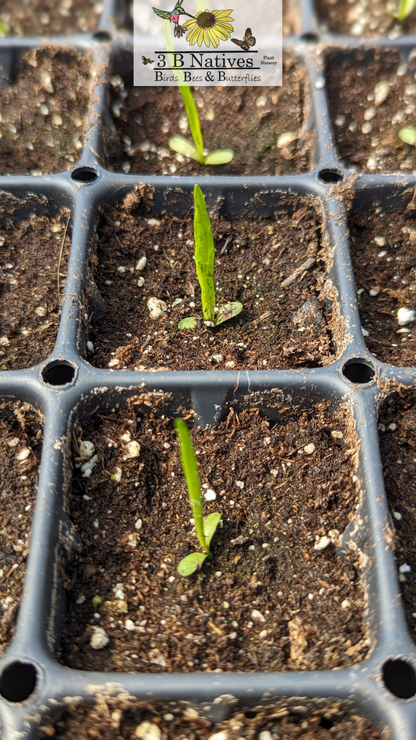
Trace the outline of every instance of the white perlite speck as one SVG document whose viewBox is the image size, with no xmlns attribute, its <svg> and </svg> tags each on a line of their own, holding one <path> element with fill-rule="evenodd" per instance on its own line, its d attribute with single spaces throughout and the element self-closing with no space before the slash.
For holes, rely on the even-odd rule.
<svg viewBox="0 0 416 740">
<path fill-rule="evenodd" d="M 325 549 L 331 544 L 331 540 L 328 536 L 323 536 L 318 539 L 314 546 L 314 550 L 321 551 Z"/>
<path fill-rule="evenodd" d="M 90 645 L 94 650 L 98 650 L 104 648 L 109 642 L 109 638 L 106 633 L 104 629 L 98 627 L 94 627 L 94 632 L 90 639 Z"/>
<path fill-rule="evenodd" d="M 204 494 L 204 496 L 205 500 L 209 501 L 213 501 L 216 500 L 216 494 L 212 489 L 208 489 Z"/>
<path fill-rule="evenodd" d="M 141 738 L 141 740 L 161 740 L 161 731 L 157 724 L 147 721 L 145 721 L 136 727 L 135 734 L 136 737 Z"/>
<path fill-rule="evenodd" d="M 402 574 L 411 572 L 411 566 L 407 564 L 404 564 L 399 567 L 399 572 L 402 573 Z"/>
<path fill-rule="evenodd" d="M 134 632 L 135 630 L 135 626 L 134 622 L 130 619 L 126 619 L 125 622 L 125 628 L 127 631 Z"/>
<path fill-rule="evenodd" d="M 162 318 L 168 309 L 167 304 L 162 300 L 155 297 L 150 297 L 147 302 L 147 307 L 149 312 L 150 318 L 156 320 Z"/>
<path fill-rule="evenodd" d="M 412 322 L 416 319 L 416 312 L 412 309 L 407 308 L 403 307 L 397 310 L 397 319 L 399 326 L 403 326 Z"/>
<path fill-rule="evenodd" d="M 305 453 L 309 455 L 314 453 L 315 449 L 316 449 L 314 444 L 312 443 L 309 444 L 304 447 L 304 449 Z"/>
<path fill-rule="evenodd" d="M 136 458 L 140 456 L 140 448 L 141 450 L 140 444 L 136 441 L 132 441 L 127 444 L 125 449 L 125 453 L 122 460 L 126 460 Z"/>
<path fill-rule="evenodd" d="M 147 264 L 147 260 L 146 256 L 142 256 L 138 261 L 135 268 L 138 271 L 142 271 L 146 265 Z"/>
</svg>

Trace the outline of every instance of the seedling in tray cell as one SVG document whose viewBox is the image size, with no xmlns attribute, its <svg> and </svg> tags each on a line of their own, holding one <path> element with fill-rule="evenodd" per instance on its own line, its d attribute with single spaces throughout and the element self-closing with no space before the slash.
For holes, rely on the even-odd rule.
<svg viewBox="0 0 416 740">
<path fill-rule="evenodd" d="M 207 326 L 216 326 L 236 316 L 242 311 L 243 307 L 241 303 L 237 301 L 225 304 L 218 309 L 216 314 L 215 309 L 214 266 L 215 254 L 214 243 L 211 225 L 202 191 L 199 185 L 194 185 L 194 225 L 195 259 L 196 269 L 201 291 L 201 300 L 204 320 Z M 179 329 L 191 329 L 195 327 L 198 321 L 198 317 L 189 317 L 180 321 L 178 325 Z"/>
<path fill-rule="evenodd" d="M 395 18 L 400 22 L 405 20 L 413 11 L 416 7 L 416 0 L 400 0 L 399 6 Z"/>
<path fill-rule="evenodd" d="M 183 99 L 190 128 L 194 143 L 178 134 L 169 139 L 169 144 L 170 148 L 187 158 L 191 158 L 204 165 L 219 165 L 228 163 L 234 158 L 234 152 L 230 149 L 218 149 L 204 155 L 204 142 L 199 117 L 193 96 L 190 88 L 185 85 L 177 85 Z"/>
<path fill-rule="evenodd" d="M 174 423 L 179 440 L 181 461 L 187 488 L 198 540 L 204 552 L 193 552 L 181 560 L 177 568 L 180 575 L 185 576 L 191 575 L 202 565 L 206 558 L 211 558 L 210 544 L 221 518 L 221 514 L 216 512 L 209 514 L 204 520 L 203 513 L 203 504 L 197 460 L 189 431 L 185 421 L 178 417 Z"/>
</svg>

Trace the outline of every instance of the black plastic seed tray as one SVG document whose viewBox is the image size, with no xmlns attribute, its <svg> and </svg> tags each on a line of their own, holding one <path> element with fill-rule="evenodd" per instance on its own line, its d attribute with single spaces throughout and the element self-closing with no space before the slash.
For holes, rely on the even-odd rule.
<svg viewBox="0 0 416 740">
<path fill-rule="evenodd" d="M 375 49 L 395 51 L 404 65 L 415 47 L 415 37 L 363 39 L 321 33 L 312 2 L 299 0 L 299 35 L 284 39 L 284 52 L 294 55 L 306 71 L 306 94 L 311 102 L 305 129 L 310 137 L 310 165 L 308 173 L 284 176 L 145 176 L 111 172 L 103 166 L 103 140 L 112 126 L 109 91 L 110 76 L 131 74 L 133 47 L 129 3 L 106 0 L 96 33 L 46 38 L 0 38 L 1 85 L 8 86 L 23 52 L 48 43 L 91 53 L 96 76 L 89 104 L 87 129 L 79 159 L 68 171 L 53 174 L 0 176 L 0 190 L 13 197 L 12 220 L 17 224 L 31 214 L 54 217 L 62 207 L 69 211 L 68 229 L 71 245 L 58 332 L 53 351 L 34 367 L 0 371 L 0 400 L 31 404 L 43 418 L 43 443 L 25 579 L 13 638 L 0 659 L 0 723 L 2 739 L 32 738 L 75 697 L 82 704 L 91 704 L 97 695 L 124 692 L 140 700 L 167 702 L 171 708 L 184 701 L 219 722 L 235 709 L 267 705 L 294 707 L 300 718 L 311 702 L 318 714 L 323 701 L 341 701 L 350 712 L 370 719 L 385 738 L 408 740 L 416 737 L 416 652 L 402 603 L 399 573 L 393 549 L 393 526 L 385 491 L 378 438 L 378 409 L 391 394 L 403 394 L 416 385 L 416 368 L 384 364 L 368 351 L 361 326 L 350 254 L 348 220 L 350 212 L 385 211 L 387 221 L 391 213 L 405 210 L 413 195 L 416 179 L 411 173 L 361 173 L 342 162 L 337 151 L 326 86 L 327 60 L 366 51 L 370 62 Z M 336 547 L 340 560 L 348 550 L 360 553 L 368 649 L 364 661 L 339 670 L 236 673 L 103 673 L 70 669 L 57 661 L 66 606 L 65 566 L 80 546 L 79 534 L 68 516 L 72 487 L 71 439 L 77 423 L 94 414 L 124 408 L 134 398 L 143 414 L 152 411 L 154 395 L 167 398 L 162 412 L 169 416 L 195 412 L 197 426 L 214 425 L 225 418 L 231 403 L 238 410 L 255 407 L 272 422 L 284 423 L 287 407 L 311 408 L 323 400 L 330 402 L 333 415 L 346 410 L 356 434 L 356 453 L 349 462 L 360 489 L 359 504 Z M 191 209 L 193 184 L 199 182 L 209 207 L 230 220 L 245 215 L 267 216 L 298 203 L 307 203 L 321 218 L 321 240 L 326 256 L 326 283 L 338 329 L 333 335 L 333 357 L 325 366 L 291 370 L 244 370 L 183 372 L 98 369 L 87 349 L 91 319 L 106 310 L 91 273 L 91 249 L 104 210 L 144 184 L 155 190 L 150 216 L 166 212 L 181 216 Z M 0 223 L 9 217 L 0 211 Z"/>
</svg>

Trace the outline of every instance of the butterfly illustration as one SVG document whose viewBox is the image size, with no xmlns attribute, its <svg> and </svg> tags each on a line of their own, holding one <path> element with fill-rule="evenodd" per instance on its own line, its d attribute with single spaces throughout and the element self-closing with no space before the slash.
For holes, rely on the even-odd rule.
<svg viewBox="0 0 416 740">
<path fill-rule="evenodd" d="M 239 46 L 242 50 L 247 51 L 256 44 L 256 38 L 252 34 L 251 28 L 247 28 L 244 36 L 244 40 L 240 40 L 232 37 L 231 41 Z"/>
<path fill-rule="evenodd" d="M 146 58 L 146 57 L 142 55 L 142 63 L 145 65 L 149 64 L 153 64 L 155 60 L 151 60 L 150 58 Z"/>
</svg>

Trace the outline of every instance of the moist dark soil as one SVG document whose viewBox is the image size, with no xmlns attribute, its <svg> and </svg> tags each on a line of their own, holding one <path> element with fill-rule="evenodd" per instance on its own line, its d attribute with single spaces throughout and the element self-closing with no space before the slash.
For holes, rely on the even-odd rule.
<svg viewBox="0 0 416 740">
<path fill-rule="evenodd" d="M 0 198 L 0 213 L 3 209 L 7 214 L 0 226 L 0 369 L 7 370 L 23 369 L 35 365 L 45 359 L 53 349 L 58 331 L 62 296 L 66 275 L 70 245 L 70 236 L 68 232 L 69 213 L 65 211 L 56 217 L 37 216 L 33 213 L 27 220 L 20 220 L 13 216 L 10 198 L 4 194 Z"/>
<path fill-rule="evenodd" d="M 416 515 L 416 448 L 415 444 L 416 420 L 416 397 L 414 392 L 401 392 L 401 399 L 396 394 L 385 402 L 379 414 L 379 434 L 384 476 L 394 532 L 394 545 L 404 606 L 410 632 L 416 640 L 416 546 L 415 537 Z"/>
<path fill-rule="evenodd" d="M 50 0 L 2 0 L 2 5 L 0 11 L 0 18 L 7 27 L 7 35 L 14 36 L 29 36 L 38 35 L 42 36 L 56 34 L 69 34 L 82 32 L 93 31 L 96 25 L 103 7 L 102 0 Z"/>
<path fill-rule="evenodd" d="M 18 401 L 0 403 L 0 517 L 1 521 L 0 536 L 0 655 L 4 654 L 14 634 L 16 619 L 26 571 L 26 563 L 29 550 L 29 541 L 30 529 L 35 502 L 42 443 L 42 431 L 40 415 L 29 405 Z"/>
<path fill-rule="evenodd" d="M 181 218 L 168 215 L 155 219 L 136 215 L 131 209 L 137 196 L 133 192 L 123 202 L 106 209 L 98 238 L 95 278 L 107 312 L 89 331 L 95 352 L 88 357 L 95 366 L 136 369 L 255 369 L 321 366 L 330 362 L 334 351 L 331 332 L 332 308 L 327 294 L 325 256 L 320 244 L 320 220 L 312 206 L 298 202 L 294 212 L 280 211 L 272 218 L 247 218 L 228 221 L 221 217 L 211 219 L 217 253 L 214 278 L 218 304 L 239 300 L 245 306 L 239 316 L 213 329 L 207 328 L 201 319 L 195 329 L 178 330 L 178 322 L 186 317 L 202 315 L 199 286 L 194 263 L 193 216 Z M 149 318 L 148 300 L 154 297 L 163 301 L 167 311 L 158 319 Z M 138 261 L 145 255 L 147 262 L 143 270 L 137 270 Z"/>
<path fill-rule="evenodd" d="M 393 39 L 406 33 L 416 33 L 416 13 L 412 12 L 404 22 L 400 23 L 392 16 L 397 12 L 399 5 L 398 0 L 348 0 L 348 4 L 343 0 L 315 0 L 322 29 L 345 35 L 373 37 L 378 37 L 386 35 Z"/>
<path fill-rule="evenodd" d="M 144 737 L 146 732 L 157 740 L 189 740 L 208 740 L 213 736 L 219 740 L 237 740 L 241 738 L 269 740 L 304 738 L 304 740 L 366 740 L 382 738 L 371 722 L 348 711 L 340 702 L 331 705 L 328 701 L 304 701 L 298 705 L 299 699 L 286 702 L 282 700 L 271 707 L 257 706 L 233 711 L 227 719 L 214 724 L 207 718 L 211 706 L 196 709 L 185 702 L 160 703 L 140 702 L 126 695 L 111 698 L 98 696 L 93 707 L 70 705 L 64 714 L 56 721 L 51 720 L 40 728 L 39 738 L 52 737 L 64 740 L 87 740 L 98 737 L 102 740 L 114 740 L 116 732 L 118 740 L 129 740 L 133 737 Z"/>
<path fill-rule="evenodd" d="M 229 164 L 205 167 L 172 151 L 168 144 L 169 137 L 180 134 L 192 140 L 181 95 L 175 87 L 133 87 L 131 78 L 123 80 L 118 76 L 112 77 L 111 94 L 111 111 L 115 129 L 107 131 L 104 142 L 105 166 L 112 170 L 134 173 L 196 175 L 224 174 L 277 175 L 307 171 L 309 163 L 310 134 L 305 130 L 309 106 L 309 98 L 303 69 L 298 60 L 286 58 L 283 67 L 283 87 L 222 87 L 193 88 L 194 96 L 200 117 L 205 146 L 211 151 L 220 148 L 231 148 L 236 156 Z M 280 137 L 284 133 L 293 133 L 293 141 L 284 145 Z"/>
<path fill-rule="evenodd" d="M 367 347 L 379 360 L 393 365 L 416 366 L 416 325 L 414 320 L 404 325 L 400 325 L 398 311 L 403 308 L 411 310 L 415 307 L 416 293 L 416 222 L 413 211 L 404 212 L 392 211 L 384 212 L 380 207 L 371 213 L 352 213 L 349 222 L 351 238 L 351 252 L 362 328 L 364 329 Z"/>
<path fill-rule="evenodd" d="M 0 174 L 49 174 L 69 169 L 79 158 L 83 146 L 90 89 L 90 56 L 79 54 L 70 49 L 42 48 L 25 53 L 8 87 L 0 87 Z"/>
<path fill-rule="evenodd" d="M 280 411 L 282 423 L 272 424 L 254 407 L 238 413 L 232 409 L 225 421 L 212 428 L 192 430 L 205 500 L 204 513 L 221 512 L 223 524 L 214 535 L 211 560 L 206 560 L 200 572 L 186 579 L 177 573 L 177 564 L 190 552 L 199 550 L 171 419 L 144 414 L 134 405 L 122 413 L 97 414 L 74 435 L 75 467 L 69 514 L 82 539 L 82 549 L 74 562 L 66 567 L 67 609 L 59 659 L 69 667 L 89 670 L 155 673 L 164 672 L 312 670 L 346 667 L 361 662 L 368 652 L 363 612 L 363 596 L 357 555 L 349 551 L 342 561 L 335 551 L 339 536 L 356 515 L 358 493 L 353 461 L 356 446 L 348 418 L 339 407 L 333 416 L 327 402 L 316 403 L 308 412 L 288 405 Z M 129 458 L 133 450 L 139 443 L 139 457 Z M 95 455 L 86 461 L 85 448 Z M 155 404 L 153 397 L 144 402 Z"/>
<path fill-rule="evenodd" d="M 331 55 L 327 64 L 326 76 L 333 130 L 340 157 L 348 167 L 361 171 L 385 172 L 402 171 L 406 172 L 416 170 L 416 149 L 398 139 L 398 131 L 404 126 L 414 126 L 416 110 L 416 86 L 413 73 L 415 69 L 408 69 L 396 52 L 375 51 L 371 53 L 356 50 L 353 57 L 348 55 Z M 381 103 L 380 91 L 383 84 L 386 88 L 387 98 Z"/>
</svg>

